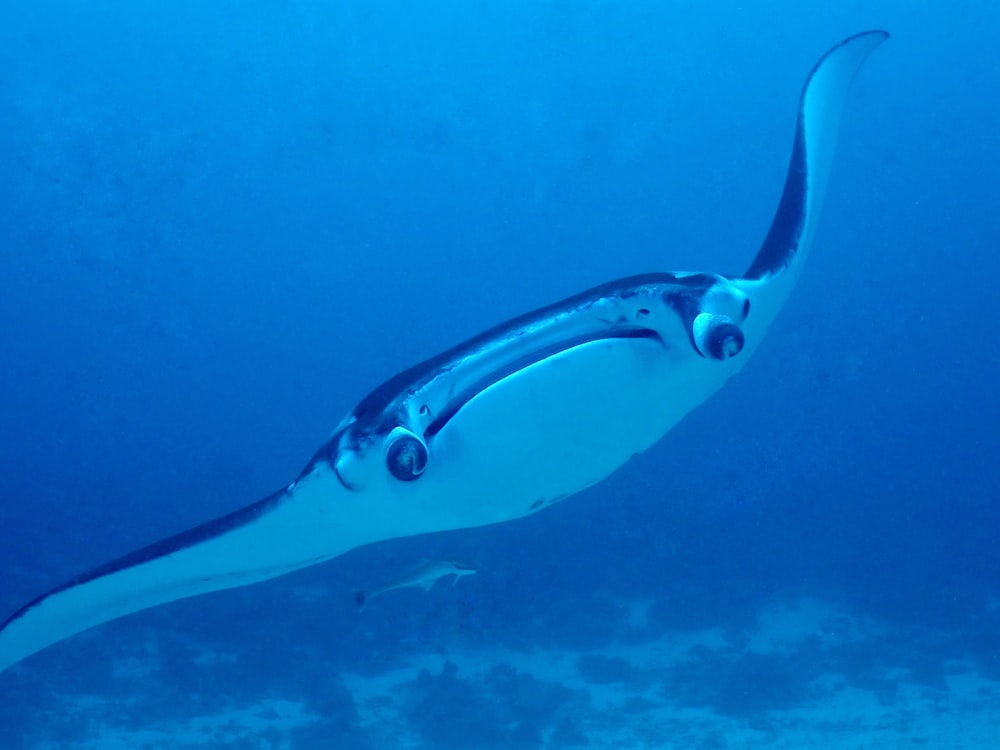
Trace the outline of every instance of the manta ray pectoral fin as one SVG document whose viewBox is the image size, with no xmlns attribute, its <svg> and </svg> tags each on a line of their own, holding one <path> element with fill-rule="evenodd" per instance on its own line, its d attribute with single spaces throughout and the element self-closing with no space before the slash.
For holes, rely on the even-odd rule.
<svg viewBox="0 0 1000 750">
<path fill-rule="evenodd" d="M 782 196 L 768 233 L 757 255 L 742 279 L 734 280 L 753 301 L 753 312 L 748 322 L 755 330 L 757 340 L 783 305 L 796 281 L 814 238 L 822 201 L 829 181 L 837 137 L 848 92 L 855 75 L 872 51 L 888 38 L 888 32 L 876 30 L 851 36 L 827 52 L 814 67 L 807 79 L 800 97 L 793 149 Z"/>
<path fill-rule="evenodd" d="M 22 607 L 0 626 L 0 671 L 52 644 L 94 626 L 131 613 L 174 600 L 269 579 L 339 554 L 356 543 L 351 534 L 344 534 L 330 516 L 334 498 L 329 494 L 341 486 L 327 475 L 308 478 L 253 505 L 144 548 L 95 569 L 65 583 Z"/>
</svg>

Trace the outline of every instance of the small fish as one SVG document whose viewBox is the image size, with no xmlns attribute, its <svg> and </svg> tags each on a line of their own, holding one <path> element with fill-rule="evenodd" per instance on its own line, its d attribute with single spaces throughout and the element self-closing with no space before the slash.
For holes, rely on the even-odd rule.
<svg viewBox="0 0 1000 750">
<path fill-rule="evenodd" d="M 418 587 L 428 592 L 438 580 L 446 576 L 453 576 L 452 585 L 456 584 L 460 577 L 475 574 L 478 570 L 478 566 L 473 564 L 455 561 L 441 560 L 443 561 L 427 561 L 385 586 L 368 593 L 359 590 L 354 592 L 354 598 L 360 610 L 373 598 L 392 590 L 413 587 Z"/>
</svg>

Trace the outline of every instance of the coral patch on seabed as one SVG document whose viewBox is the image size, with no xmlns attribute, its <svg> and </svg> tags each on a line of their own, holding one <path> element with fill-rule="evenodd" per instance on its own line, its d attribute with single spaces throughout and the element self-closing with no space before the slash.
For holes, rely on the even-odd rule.
<svg viewBox="0 0 1000 750">
<path fill-rule="evenodd" d="M 152 645 L 144 650 L 147 660 L 130 655 L 113 670 L 119 689 L 101 697 L 76 694 L 55 697 L 42 722 L 26 719 L 4 728 L 4 745 L 33 750 L 200 750 L 211 746 L 251 750 L 408 750 L 549 750 L 581 748 L 765 748 L 776 750 L 832 747 L 957 747 L 987 750 L 1000 746 L 1000 679 L 971 660 L 960 660 L 942 635 L 929 632 L 902 634 L 815 600 L 805 599 L 772 605 L 744 629 L 672 632 L 644 642 L 620 641 L 583 652 L 566 649 L 455 648 L 446 653 L 418 653 L 389 671 L 339 674 L 315 653 L 295 670 L 271 676 L 267 698 L 253 700 L 235 685 L 229 697 L 218 695 L 223 680 L 211 681 L 215 698 L 207 703 L 184 693 L 191 685 L 163 666 L 162 651 Z M 201 670 L 221 669 L 231 681 L 242 660 L 201 658 Z M 249 683 L 257 688 L 269 681 L 259 674 Z"/>
</svg>

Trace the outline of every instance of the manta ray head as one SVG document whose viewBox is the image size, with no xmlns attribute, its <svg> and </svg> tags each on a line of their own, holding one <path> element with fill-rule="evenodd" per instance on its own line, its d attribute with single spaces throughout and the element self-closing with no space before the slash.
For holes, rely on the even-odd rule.
<svg viewBox="0 0 1000 750">
<path fill-rule="evenodd" d="M 511 331 L 500 331 L 474 348 L 451 352 L 446 361 L 408 372 L 377 389 L 354 409 L 320 453 L 347 490 L 372 492 L 384 498 L 437 505 L 426 485 L 441 493 L 442 475 L 470 465 L 470 456 L 478 451 L 478 475 L 485 484 L 508 472 L 523 470 L 526 462 L 536 463 L 560 440 L 580 440 L 580 433 L 569 426 L 573 419 L 555 419 L 546 439 L 541 439 L 540 426 L 555 395 L 578 391 L 573 413 L 592 415 L 577 422 L 579 429 L 600 430 L 607 419 L 622 419 L 613 408 L 605 410 L 588 405 L 595 392 L 586 388 L 583 379 L 599 381 L 608 362 L 620 367 L 626 356 L 636 363 L 658 361 L 677 374 L 739 356 L 747 342 L 743 327 L 752 307 L 749 293 L 725 276 L 706 273 L 648 275 L 598 291 L 541 318 L 546 328 L 539 332 L 532 321 Z M 496 461 L 489 445 L 502 445 L 508 462 Z M 594 347 L 609 346 L 622 354 L 601 355 L 593 353 Z M 472 419 L 469 415 L 491 404 L 489 417 Z M 560 377 L 557 372 L 571 369 L 580 361 L 580 371 Z"/>
</svg>

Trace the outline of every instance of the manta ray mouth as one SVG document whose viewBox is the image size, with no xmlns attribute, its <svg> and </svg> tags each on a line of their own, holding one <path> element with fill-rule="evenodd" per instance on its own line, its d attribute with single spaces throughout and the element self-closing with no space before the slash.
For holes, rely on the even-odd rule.
<svg viewBox="0 0 1000 750">
<path fill-rule="evenodd" d="M 551 357 L 579 346 L 600 341 L 612 340 L 646 339 L 655 341 L 666 347 L 666 343 L 658 332 L 649 328 L 638 327 L 618 329 L 599 334 L 589 333 L 566 339 L 532 351 L 491 371 L 465 389 L 455 394 L 429 425 L 424 433 L 425 440 L 429 440 L 442 431 L 461 409 L 483 391 L 516 373 Z"/>
</svg>

